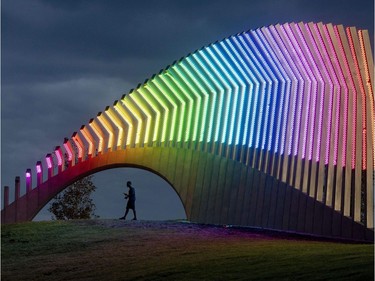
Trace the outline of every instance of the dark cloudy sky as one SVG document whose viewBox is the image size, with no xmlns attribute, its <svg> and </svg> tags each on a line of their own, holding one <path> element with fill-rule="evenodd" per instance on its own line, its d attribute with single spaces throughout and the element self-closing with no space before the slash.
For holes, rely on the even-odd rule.
<svg viewBox="0 0 375 281">
<path fill-rule="evenodd" d="M 1 13 L 2 56 L 1 129 L 1 186 L 9 185 L 13 191 L 15 175 L 24 175 L 26 168 L 34 168 L 37 160 L 44 160 L 45 155 L 63 142 L 64 137 L 69 137 L 91 118 L 144 80 L 181 57 L 215 41 L 246 30 L 278 23 L 308 21 L 338 24 L 369 30 L 372 37 L 374 33 L 374 0 L 198 0 L 116 1 L 94 0 L 2 0 Z M 125 179 L 132 179 L 137 188 L 139 218 L 152 219 L 179 218 L 184 216 L 180 203 L 172 189 L 158 177 L 132 169 L 117 169 L 95 174 L 95 182 L 98 188 L 94 198 L 98 208 L 97 213 L 103 217 L 117 217 L 122 215 L 123 199 L 121 195 Z M 50 217 L 44 212 L 38 217 L 43 218 Z M 21 184 L 24 189 L 24 180 L 21 176 Z"/>
</svg>

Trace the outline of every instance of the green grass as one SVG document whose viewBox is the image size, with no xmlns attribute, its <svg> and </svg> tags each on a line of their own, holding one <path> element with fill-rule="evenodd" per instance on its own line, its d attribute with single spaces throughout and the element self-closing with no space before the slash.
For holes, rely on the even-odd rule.
<svg viewBox="0 0 375 281">
<path fill-rule="evenodd" d="M 178 222 L 128 222 L 113 220 L 92 220 L 94 221 L 44 222 L 34 222 L 2 226 L 1 279 L 6 280 L 374 280 L 374 245 L 366 244 L 351 244 L 291 239 L 243 231 L 236 229 L 207 226 Z"/>
</svg>

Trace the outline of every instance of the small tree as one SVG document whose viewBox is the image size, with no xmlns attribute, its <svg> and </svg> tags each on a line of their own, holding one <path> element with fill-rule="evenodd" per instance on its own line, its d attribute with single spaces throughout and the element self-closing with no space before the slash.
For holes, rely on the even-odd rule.
<svg viewBox="0 0 375 281">
<path fill-rule="evenodd" d="M 50 205 L 48 211 L 52 213 L 57 220 L 84 219 L 89 219 L 93 217 L 99 217 L 94 214 L 96 207 L 93 201 L 90 197 L 91 193 L 96 190 L 96 186 L 93 184 L 92 179 L 93 176 L 89 176 L 77 181 L 72 185 L 68 186 L 63 192 L 54 197 L 54 201 Z"/>
</svg>

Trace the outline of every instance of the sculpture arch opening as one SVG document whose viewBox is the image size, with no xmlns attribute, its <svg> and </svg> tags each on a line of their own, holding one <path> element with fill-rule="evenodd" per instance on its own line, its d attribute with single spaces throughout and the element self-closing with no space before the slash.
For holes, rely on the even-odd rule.
<svg viewBox="0 0 375 281">
<path fill-rule="evenodd" d="M 96 214 L 103 218 L 117 218 L 123 216 L 126 203 L 123 193 L 129 191 L 126 187 L 126 181 L 131 180 L 136 191 L 136 207 L 138 219 L 143 220 L 163 220 L 186 219 L 185 209 L 179 196 L 168 180 L 157 174 L 145 169 L 139 168 L 126 167 L 106 170 L 95 174 L 93 180 L 97 188 L 92 197 L 97 209 Z M 133 217 L 131 211 L 127 219 Z"/>
<path fill-rule="evenodd" d="M 186 219 L 186 213 L 181 198 L 167 178 L 145 167 L 137 167 L 128 166 L 108 169 L 94 173 L 92 180 L 97 190 L 90 195 L 96 207 L 95 214 L 101 219 L 116 219 L 123 216 L 127 200 L 124 197 L 123 193 L 128 191 L 126 187 L 126 181 L 131 180 L 136 190 L 136 207 L 138 219 L 143 220 L 182 220 Z M 32 221 L 50 220 L 52 215 L 48 210 L 53 199 L 51 199 L 37 214 Z M 133 215 L 130 211 L 128 219 Z M 60 192 L 64 192 L 65 188 Z"/>
</svg>

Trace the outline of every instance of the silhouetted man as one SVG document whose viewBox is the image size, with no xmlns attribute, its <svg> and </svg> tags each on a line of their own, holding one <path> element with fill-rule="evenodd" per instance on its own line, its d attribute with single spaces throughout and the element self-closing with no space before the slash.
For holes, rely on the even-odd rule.
<svg viewBox="0 0 375 281">
<path fill-rule="evenodd" d="M 132 209 L 133 211 L 134 216 L 133 220 L 137 220 L 135 206 L 135 202 L 136 198 L 135 195 L 135 191 L 134 187 L 131 186 L 131 181 L 128 181 L 127 184 L 128 189 L 129 187 L 129 191 L 128 193 L 124 193 L 125 197 L 125 199 L 128 199 L 125 215 L 119 219 L 123 219 L 125 220 L 127 215 L 129 211 L 129 209 Z"/>
</svg>

